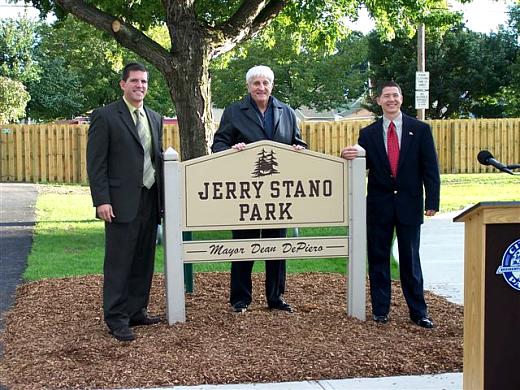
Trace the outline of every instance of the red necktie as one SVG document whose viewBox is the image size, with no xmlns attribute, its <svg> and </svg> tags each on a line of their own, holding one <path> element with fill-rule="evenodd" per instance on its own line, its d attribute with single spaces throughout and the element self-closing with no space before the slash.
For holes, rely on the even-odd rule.
<svg viewBox="0 0 520 390">
<path fill-rule="evenodd" d="M 397 174 L 398 165 L 399 157 L 399 144 L 397 134 L 395 128 L 395 124 L 391 121 L 388 128 L 387 137 L 387 149 L 388 157 L 393 177 L 395 178 Z"/>
</svg>

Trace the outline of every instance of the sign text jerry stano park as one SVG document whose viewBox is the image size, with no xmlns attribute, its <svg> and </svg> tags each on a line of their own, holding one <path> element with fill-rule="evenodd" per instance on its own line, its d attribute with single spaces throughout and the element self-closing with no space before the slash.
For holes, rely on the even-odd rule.
<svg viewBox="0 0 520 390">
<path fill-rule="evenodd" d="M 365 176 L 365 160 L 362 156 L 351 161 L 307 150 L 296 151 L 290 146 L 269 141 L 261 141 L 247 145 L 244 151 L 229 150 L 179 163 L 177 152 L 170 148 L 164 153 L 165 203 L 165 259 L 167 314 L 169 324 L 186 321 L 183 263 L 215 261 L 228 261 L 349 257 L 347 307 L 347 314 L 365 320 L 366 235 Z M 183 241 L 182 232 L 239 229 L 254 229 L 329 226 L 348 226 L 348 236 L 340 236 L 204 241 Z"/>
</svg>

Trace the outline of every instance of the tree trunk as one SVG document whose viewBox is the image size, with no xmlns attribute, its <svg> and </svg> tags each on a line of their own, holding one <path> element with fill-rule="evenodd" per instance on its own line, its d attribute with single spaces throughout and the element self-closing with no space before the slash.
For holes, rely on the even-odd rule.
<svg viewBox="0 0 520 390">
<path fill-rule="evenodd" d="M 175 105 L 179 123 L 181 156 L 183 161 L 202 156 L 207 155 L 212 141 L 213 129 L 209 67 L 212 53 L 211 40 L 208 36 L 207 27 L 197 22 L 193 0 L 165 0 L 166 22 L 172 44 L 170 54 L 174 61 L 174 66 L 162 68 L 169 88 L 171 97 Z"/>
<path fill-rule="evenodd" d="M 211 106 L 211 85 L 209 73 L 210 56 L 208 46 L 202 43 L 195 45 L 191 42 L 184 42 L 191 46 L 180 47 L 176 57 L 177 67 L 164 75 L 170 91 L 171 98 L 175 104 L 180 133 L 180 139 L 181 159 L 184 161 L 208 154 L 212 141 L 214 129 Z"/>
</svg>

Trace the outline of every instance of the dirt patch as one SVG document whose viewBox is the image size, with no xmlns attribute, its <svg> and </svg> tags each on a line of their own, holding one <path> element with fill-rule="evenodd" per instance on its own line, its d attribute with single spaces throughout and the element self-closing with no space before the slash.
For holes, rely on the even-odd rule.
<svg viewBox="0 0 520 390">
<path fill-rule="evenodd" d="M 15 306 L 6 315 L 6 328 L 2 336 L 6 351 L 0 363 L 0 381 L 12 389 L 72 389 L 152 387 L 182 385 L 292 381 L 439 373 L 462 371 L 463 335 L 463 308 L 431 293 L 426 293 L 431 315 L 438 326 L 432 330 L 422 329 L 409 321 L 407 308 L 398 283 L 394 283 L 390 323 L 381 326 L 371 321 L 363 322 L 346 316 L 345 277 L 338 274 L 305 273 L 288 276 L 286 299 L 296 308 L 294 314 L 266 310 L 263 295 L 264 274 L 254 274 L 254 302 L 246 314 L 234 314 L 228 308 L 229 275 L 225 273 L 198 273 L 195 280 L 195 293 L 187 296 L 186 306 L 187 322 L 170 326 L 164 323 L 148 327 L 134 328 L 138 339 L 130 343 L 120 343 L 108 335 L 102 317 L 100 276 L 46 280 L 23 285 L 18 288 Z M 164 315 L 165 300 L 163 275 L 155 275 L 150 306 L 151 314 Z"/>
</svg>

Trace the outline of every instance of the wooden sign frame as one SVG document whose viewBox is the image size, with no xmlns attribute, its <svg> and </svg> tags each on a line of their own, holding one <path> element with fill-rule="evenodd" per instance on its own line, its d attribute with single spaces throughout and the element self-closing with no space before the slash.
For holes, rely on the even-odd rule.
<svg viewBox="0 0 520 390">
<path fill-rule="evenodd" d="M 365 321 L 366 249 L 366 167 L 364 155 L 350 161 L 308 150 L 296 151 L 290 146 L 270 141 L 259 141 L 248 145 L 244 151 L 229 150 L 179 163 L 178 153 L 170 148 L 164 153 L 165 211 L 164 223 L 167 317 L 169 325 L 186 320 L 183 264 L 198 262 L 345 257 L 349 258 L 348 275 L 347 313 Z M 324 226 L 349 226 L 349 235 L 342 237 L 298 237 L 271 239 L 199 241 L 183 241 L 182 233 L 186 231 L 307 227 L 320 227 Z"/>
</svg>

